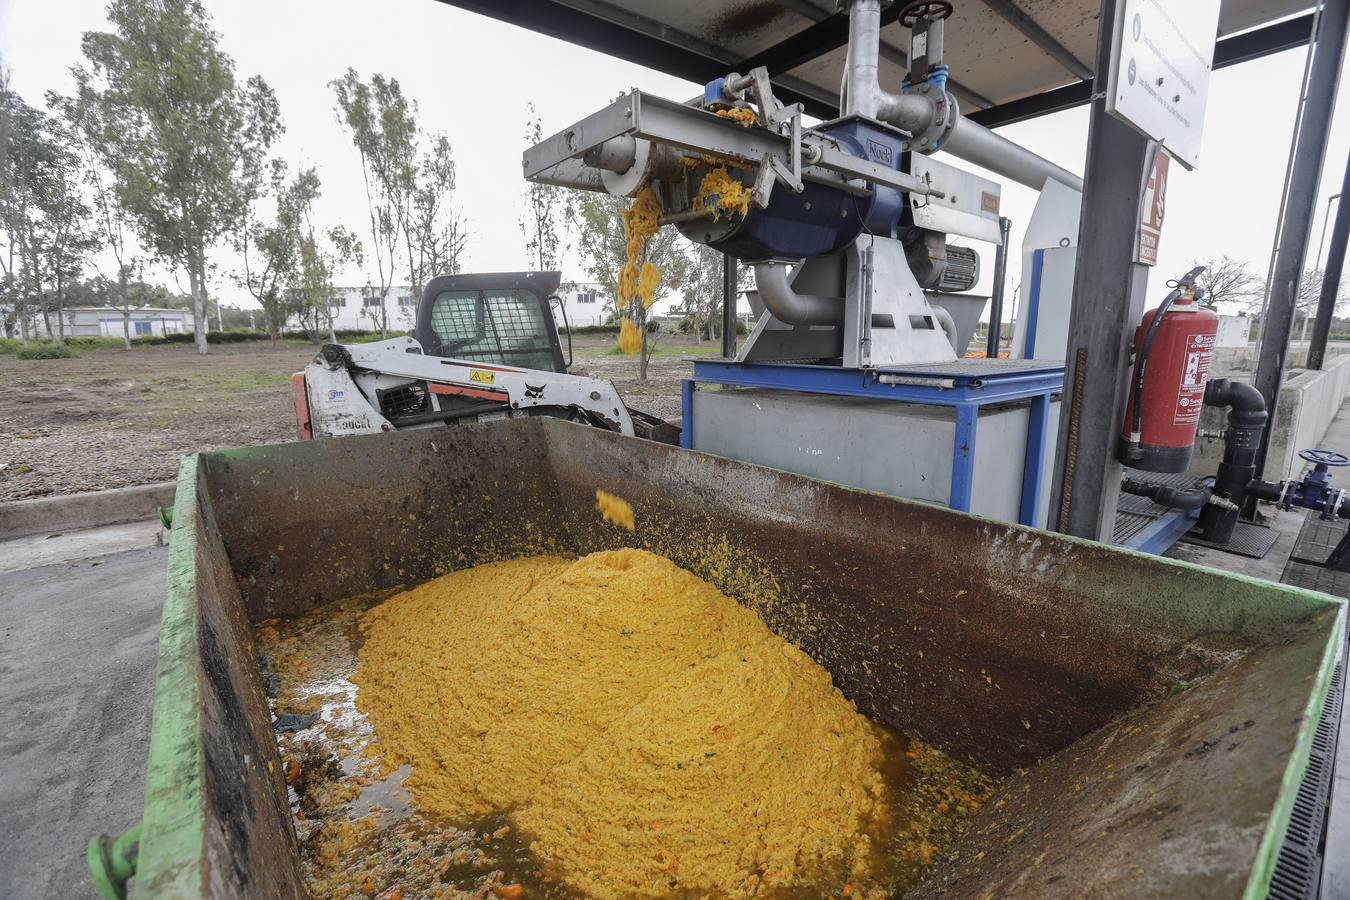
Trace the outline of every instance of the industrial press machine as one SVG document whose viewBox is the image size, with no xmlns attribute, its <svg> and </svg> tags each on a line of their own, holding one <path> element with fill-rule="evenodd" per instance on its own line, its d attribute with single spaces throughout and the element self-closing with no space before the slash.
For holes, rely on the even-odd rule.
<svg viewBox="0 0 1350 900">
<path fill-rule="evenodd" d="M 930 500 L 1006 520 L 1043 526 L 1048 492 L 1041 489 L 1050 468 L 1063 368 L 1059 359 L 962 359 L 986 299 L 968 294 L 978 280 L 979 256 L 957 238 L 1000 244 L 1000 184 L 933 158 L 938 149 L 1043 193 L 1027 235 L 1064 244 L 1076 235 L 1081 179 L 965 118 L 948 88 L 942 36 L 953 7 L 949 2 L 909 2 L 899 19 L 910 31 L 910 73 L 902 85 L 882 86 L 877 70 L 883 0 L 848 0 L 849 38 L 838 118 L 808 127 L 800 105 L 779 103 L 765 68 L 715 78 L 694 101 L 679 103 L 634 91 L 526 151 L 523 170 L 529 180 L 630 196 L 650 186 L 660 203 L 660 222 L 754 267 L 756 290 L 749 295 L 757 323 L 734 360 L 697 360 L 684 394 L 683 443 L 694 448 L 885 493 Z M 726 180 L 748 203 L 730 204 Z"/>
</svg>

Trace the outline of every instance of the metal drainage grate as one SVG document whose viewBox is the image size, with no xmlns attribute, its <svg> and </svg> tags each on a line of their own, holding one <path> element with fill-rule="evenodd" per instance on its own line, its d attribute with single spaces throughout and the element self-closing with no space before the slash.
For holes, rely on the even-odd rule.
<svg viewBox="0 0 1350 900">
<path fill-rule="evenodd" d="M 1292 559 L 1287 563 L 1280 582 L 1290 585 L 1317 591 L 1344 598 L 1350 599 L 1350 574 L 1338 572 L 1318 566 L 1302 563 Z"/>
<path fill-rule="evenodd" d="M 1286 834 L 1273 873 L 1268 897 L 1278 900 L 1298 900 L 1317 897 L 1325 848 L 1323 842 L 1335 752 L 1344 692 L 1344 660 L 1335 667 L 1320 719 L 1313 738 L 1308 767 L 1298 789 Z"/>
<path fill-rule="evenodd" d="M 1319 516 L 1310 514 L 1306 517 L 1289 559 L 1318 566 L 1324 565 L 1330 554 L 1350 527 L 1350 523 L 1343 520 L 1323 520 Z"/>
</svg>

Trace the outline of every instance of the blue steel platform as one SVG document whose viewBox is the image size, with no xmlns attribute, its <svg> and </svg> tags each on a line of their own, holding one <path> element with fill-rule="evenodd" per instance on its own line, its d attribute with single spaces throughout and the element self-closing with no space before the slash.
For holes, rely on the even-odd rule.
<svg viewBox="0 0 1350 900">
<path fill-rule="evenodd" d="M 1060 361 L 963 359 L 948 363 L 909 366 L 887 369 L 852 369 L 818 364 L 764 363 L 742 364 L 727 360 L 694 359 L 694 377 L 683 381 L 681 447 L 692 448 L 694 439 L 693 395 L 699 384 L 761 388 L 952 407 L 956 417 L 949 507 L 963 511 L 970 509 L 977 421 L 981 406 L 1030 399 L 1031 408 L 1018 522 L 1034 526 L 1041 495 L 1051 400 L 1063 391 L 1064 367 Z"/>
</svg>

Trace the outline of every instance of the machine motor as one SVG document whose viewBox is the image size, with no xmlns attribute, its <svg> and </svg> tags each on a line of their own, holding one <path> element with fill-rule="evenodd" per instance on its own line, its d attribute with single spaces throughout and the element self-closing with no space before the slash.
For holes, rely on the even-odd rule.
<svg viewBox="0 0 1350 900">
<path fill-rule="evenodd" d="M 1158 308 L 1145 313 L 1134 335 L 1134 369 L 1122 435 L 1121 462 L 1133 468 L 1162 473 L 1179 473 L 1187 470 L 1192 454 L 1214 352 L 1219 316 L 1213 311 L 1200 306 L 1196 297 L 1193 272 L 1179 282 L 1177 287 Z"/>
</svg>

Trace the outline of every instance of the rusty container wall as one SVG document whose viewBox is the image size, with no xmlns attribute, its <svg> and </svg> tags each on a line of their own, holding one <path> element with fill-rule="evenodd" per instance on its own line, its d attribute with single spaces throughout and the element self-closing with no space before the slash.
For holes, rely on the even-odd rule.
<svg viewBox="0 0 1350 900">
<path fill-rule="evenodd" d="M 1342 605 L 1319 595 L 828 484 L 767 469 L 543 418 L 210 453 L 186 460 L 180 481 L 159 665 L 138 894 L 198 896 L 291 896 L 301 894 L 286 794 L 251 645 L 250 622 L 496 559 L 542 552 L 584 552 L 621 545 L 647 546 L 717 584 L 818 660 L 862 711 L 1010 780 L 915 893 L 959 896 L 1120 894 L 1233 897 L 1265 889 L 1329 680 Z M 593 508 L 597 487 L 630 499 L 639 522 L 635 535 L 602 524 Z"/>
</svg>

